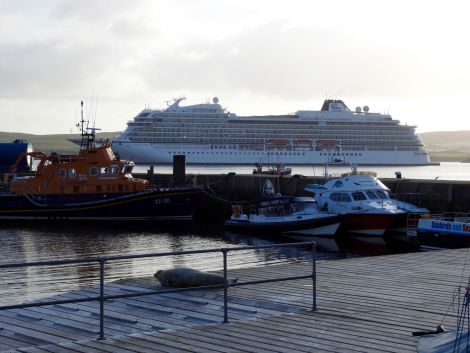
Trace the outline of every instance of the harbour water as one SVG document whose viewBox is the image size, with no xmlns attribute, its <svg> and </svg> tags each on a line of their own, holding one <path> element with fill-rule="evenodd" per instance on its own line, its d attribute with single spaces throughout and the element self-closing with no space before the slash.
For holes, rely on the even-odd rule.
<svg viewBox="0 0 470 353">
<path fill-rule="evenodd" d="M 470 180 L 470 163 L 448 162 L 441 162 L 440 165 L 422 166 L 365 166 L 359 165 L 357 170 L 369 170 L 377 173 L 378 178 L 396 178 L 396 172 L 401 172 L 402 178 L 413 179 L 419 179 L 458 180 Z M 188 164 L 186 170 L 190 174 L 221 174 L 230 172 L 234 172 L 238 174 L 252 174 L 254 165 L 192 165 Z M 292 174 L 297 174 L 307 176 L 325 176 L 324 166 L 309 166 L 287 165 L 292 168 Z M 350 171 L 351 167 L 347 164 L 343 165 L 333 164 L 328 165 L 328 173 L 334 175 Z M 172 174 L 172 166 L 164 165 L 159 165 L 154 167 L 154 173 Z M 147 166 L 136 166 L 134 170 L 139 173 L 146 173 L 149 167 Z"/>
<path fill-rule="evenodd" d="M 296 242 L 287 238 L 260 238 L 255 236 L 224 232 L 223 228 L 199 229 L 187 223 L 164 225 L 153 223 L 128 223 L 25 222 L 21 223 L 0 223 L 0 258 L 2 264 L 24 262 L 82 258 L 131 254 L 142 254 L 173 251 L 272 244 L 283 242 Z M 7 305 L 46 297 L 58 293 L 86 287 L 98 283 L 98 263 L 84 265 L 69 265 L 6 269 L 0 269 L 0 279 L 3 284 L 0 288 L 0 305 Z M 159 269 L 178 267 L 189 267 L 201 270 L 222 270 L 222 253 L 213 253 L 181 256 L 137 259 L 111 262 L 105 268 L 105 280 L 110 281 L 128 277 L 151 276 Z M 312 256 L 311 249 L 294 247 L 264 249 L 230 252 L 228 259 L 228 269 L 248 266 L 253 267 L 274 263 L 310 260 Z M 317 251 L 318 259 L 324 260 L 347 257 L 382 254 L 392 252 L 385 245 L 349 242 L 339 249 L 321 248 Z M 337 245 L 334 240 L 330 240 L 333 248 Z"/>
</svg>

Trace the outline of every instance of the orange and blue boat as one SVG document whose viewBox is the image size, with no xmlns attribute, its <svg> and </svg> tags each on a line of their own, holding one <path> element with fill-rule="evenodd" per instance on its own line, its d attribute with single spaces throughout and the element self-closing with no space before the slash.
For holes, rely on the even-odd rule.
<svg viewBox="0 0 470 353">
<path fill-rule="evenodd" d="M 62 155 L 57 153 L 27 152 L 22 153 L 10 170 L 11 177 L 8 181 L 9 191 L 0 194 L 0 219 L 51 219 L 130 220 L 190 220 L 196 208 L 206 192 L 206 188 L 197 186 L 159 188 L 151 185 L 147 180 L 133 177 L 132 172 L 134 165 L 133 161 L 121 160 L 114 154 L 109 141 L 98 145 L 95 141 L 95 128 L 87 128 L 82 114 L 80 126 L 82 138 L 78 154 Z M 22 176 L 16 174 L 16 167 L 28 156 L 40 159 L 34 175 Z"/>
</svg>

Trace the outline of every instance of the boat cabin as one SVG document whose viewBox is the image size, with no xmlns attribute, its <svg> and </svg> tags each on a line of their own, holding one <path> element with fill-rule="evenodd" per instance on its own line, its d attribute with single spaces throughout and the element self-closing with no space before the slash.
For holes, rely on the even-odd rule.
<svg viewBox="0 0 470 353">
<path fill-rule="evenodd" d="M 146 190 L 149 185 L 148 180 L 133 178 L 131 173 L 134 166 L 134 162 L 119 160 L 112 151 L 110 143 L 106 142 L 101 146 L 97 147 L 93 144 L 80 149 L 79 153 L 75 155 L 61 155 L 57 153 L 45 154 L 36 152 L 35 156 L 41 158 L 34 176 L 15 176 L 10 183 L 10 192 L 17 195 L 79 194 L 102 193 L 118 193 L 137 192 Z M 15 173 L 15 165 L 10 171 Z"/>
</svg>

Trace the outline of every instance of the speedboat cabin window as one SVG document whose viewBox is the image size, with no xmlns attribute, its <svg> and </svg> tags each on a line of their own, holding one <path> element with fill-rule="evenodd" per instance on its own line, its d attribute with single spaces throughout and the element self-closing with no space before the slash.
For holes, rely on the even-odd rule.
<svg viewBox="0 0 470 353">
<path fill-rule="evenodd" d="M 384 199 L 389 199 L 389 196 L 387 191 L 381 190 L 376 190 L 377 195 L 378 193 L 379 198 Z"/>
<path fill-rule="evenodd" d="M 101 167 L 100 170 L 100 175 L 107 175 L 109 172 L 109 168 L 107 167 Z"/>
<path fill-rule="evenodd" d="M 117 166 L 111 166 L 111 174 L 113 175 L 117 175 L 119 171 L 119 167 Z"/>
<path fill-rule="evenodd" d="M 72 179 L 76 178 L 77 174 L 76 169 L 74 168 L 70 168 L 69 171 L 69 178 Z"/>
<path fill-rule="evenodd" d="M 367 190 L 365 191 L 369 199 L 373 200 L 378 199 L 378 197 L 376 193 L 372 190 Z"/>
<path fill-rule="evenodd" d="M 365 195 L 362 191 L 355 191 L 357 192 L 352 192 L 352 196 L 355 201 L 367 200 L 365 199 L 367 199 Z"/>
<path fill-rule="evenodd" d="M 90 170 L 90 176 L 97 176 L 99 171 L 97 167 L 91 167 Z"/>
<path fill-rule="evenodd" d="M 351 202 L 352 200 L 349 194 L 347 193 L 341 192 L 337 192 L 339 193 L 333 193 L 330 195 L 330 199 L 334 201 L 341 202 Z"/>
<path fill-rule="evenodd" d="M 66 170 L 64 169 L 59 169 L 59 176 L 62 180 L 63 179 L 66 177 Z"/>
</svg>

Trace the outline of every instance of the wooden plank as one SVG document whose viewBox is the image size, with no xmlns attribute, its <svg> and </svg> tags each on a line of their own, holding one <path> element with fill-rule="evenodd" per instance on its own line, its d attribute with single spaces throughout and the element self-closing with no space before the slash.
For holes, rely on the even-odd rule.
<svg viewBox="0 0 470 353">
<path fill-rule="evenodd" d="M 175 350 L 185 349 L 191 352 L 198 353 L 202 353 L 221 352 L 218 350 L 216 350 L 214 346 L 210 347 L 206 345 L 202 347 L 197 341 L 190 340 L 183 338 L 182 339 L 177 336 L 174 336 L 168 333 L 164 333 L 157 341 L 146 340 L 146 335 L 142 336 L 138 339 L 135 338 L 131 339 L 122 339 L 118 338 L 113 340 L 116 342 L 120 342 L 120 346 L 125 344 L 126 346 L 139 347 L 142 352 L 148 352 L 150 348 L 153 352 L 155 348 L 159 349 L 166 352 L 171 352 Z"/>
<path fill-rule="evenodd" d="M 209 346 L 210 347 L 216 347 L 221 352 L 232 352 L 231 346 L 227 347 L 221 346 L 225 343 L 224 339 L 216 338 L 213 334 L 208 337 L 198 334 L 192 331 L 181 331 L 171 332 L 170 335 L 177 336 L 183 339 L 190 339 L 194 342 L 196 341 Z M 278 335 L 268 333 L 264 333 L 260 331 L 255 331 L 256 335 L 255 338 L 251 338 L 256 341 L 267 344 L 274 344 L 278 347 L 282 348 L 283 351 L 291 351 L 293 346 L 293 342 L 285 342 L 283 337 L 281 342 Z M 318 342 L 312 342 L 308 347 L 295 345 L 295 352 L 310 352 L 313 348 L 320 349 Z M 338 350 L 322 346 L 323 351 L 334 352 L 338 352 Z M 231 323 L 230 327 L 226 326 L 223 327 L 223 331 L 228 330 L 233 331 L 235 326 Z M 242 342 L 250 339 L 249 336 L 243 338 Z"/>
<path fill-rule="evenodd" d="M 252 340 L 248 337 L 242 340 L 233 339 L 233 338 L 224 334 L 220 334 L 216 332 L 208 334 L 205 329 L 209 327 L 221 327 L 219 326 L 205 326 L 201 331 L 198 327 L 192 328 L 191 327 L 190 332 L 197 334 L 199 337 L 207 342 L 209 342 L 215 347 L 220 347 L 231 348 L 237 350 L 246 351 L 254 353 L 270 351 L 271 352 L 282 352 L 284 351 L 274 346 L 256 342 Z M 167 337 L 164 332 L 159 332 L 145 337 L 145 339 L 152 339 L 158 342 L 161 339 Z M 224 327 L 224 333 L 227 325 L 223 325 Z"/>
<path fill-rule="evenodd" d="M 0 324 L 1 328 L 7 329 L 13 332 L 19 336 L 25 336 L 30 337 L 44 343 L 52 343 L 58 339 L 75 340 L 87 338 L 85 336 L 77 334 L 71 333 L 66 332 L 49 327 L 43 325 L 35 324 L 21 320 L 16 319 L 8 316 L 3 316 L 8 318 L 8 323 L 3 320 Z M 0 312 L 0 314 L 5 314 L 5 310 L 4 313 Z"/>
<path fill-rule="evenodd" d="M 132 347 L 138 347 L 143 352 L 164 352 L 173 351 L 175 343 L 171 341 L 169 341 L 173 343 L 168 346 L 168 340 L 161 339 L 157 342 L 146 340 L 147 334 L 135 334 L 130 337 L 119 337 L 114 339 L 115 342 L 119 342 L 120 344 L 124 344 L 128 345 Z"/>
</svg>

